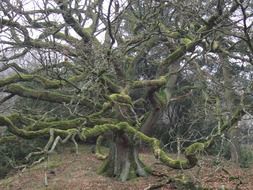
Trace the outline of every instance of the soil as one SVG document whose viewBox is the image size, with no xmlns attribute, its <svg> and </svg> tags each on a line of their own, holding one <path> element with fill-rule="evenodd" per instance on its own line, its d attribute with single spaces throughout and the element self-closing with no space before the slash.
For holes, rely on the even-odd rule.
<svg viewBox="0 0 253 190">
<path fill-rule="evenodd" d="M 147 177 L 141 177 L 125 182 L 121 182 L 114 179 L 96 174 L 102 162 L 103 161 L 96 159 L 95 155 L 91 153 L 91 147 L 83 144 L 79 151 L 79 155 L 74 155 L 72 148 L 63 148 L 61 151 L 50 156 L 49 160 L 46 165 L 47 167 L 46 171 L 44 162 L 24 171 L 16 171 L 4 179 L 0 180 L 0 190 L 142 190 L 147 189 L 153 185 L 166 181 L 169 177 L 187 179 L 192 181 L 195 184 L 205 189 L 224 189 L 253 190 L 253 165 L 251 168 L 243 169 L 236 165 L 226 160 L 220 160 L 218 164 L 215 161 L 215 157 L 206 156 L 200 159 L 199 166 L 189 170 L 174 170 L 167 167 L 158 162 L 153 156 L 151 152 L 145 151 L 140 156 L 142 161 L 152 169 L 154 174 Z M 171 182 L 156 189 L 169 190 L 178 189 Z M 44 178 L 46 172 L 48 179 L 48 186 L 45 187 Z"/>
</svg>

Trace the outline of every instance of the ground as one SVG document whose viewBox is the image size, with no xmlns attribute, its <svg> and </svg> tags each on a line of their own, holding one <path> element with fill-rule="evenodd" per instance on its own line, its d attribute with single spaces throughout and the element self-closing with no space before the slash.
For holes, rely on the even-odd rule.
<svg viewBox="0 0 253 190">
<path fill-rule="evenodd" d="M 94 154 L 91 153 L 91 146 L 85 145 L 81 145 L 79 155 L 75 155 L 73 149 L 70 147 L 60 148 L 57 152 L 50 156 L 47 173 L 48 177 L 48 188 L 44 184 L 44 174 L 45 176 L 44 162 L 38 165 L 24 171 L 16 171 L 14 172 L 4 179 L 0 180 L 0 190 L 66 190 L 70 189 L 73 190 L 141 190 L 147 189 L 153 185 L 156 184 L 162 183 L 168 179 L 168 176 L 183 179 L 191 179 L 192 181 L 205 189 L 230 189 L 253 190 L 253 167 L 245 169 L 242 169 L 228 161 L 222 161 L 217 164 L 214 157 L 206 156 L 199 162 L 200 166 L 187 171 L 173 170 L 168 168 L 157 161 L 150 152 L 146 151 L 140 154 L 141 160 L 153 169 L 153 175 L 143 178 L 144 177 L 125 182 L 119 182 L 114 179 L 102 176 L 97 174 L 97 171 L 100 166 L 102 161 L 96 159 Z M 159 189 L 168 190 L 179 189 L 174 186 L 176 185 L 168 184 Z"/>
</svg>

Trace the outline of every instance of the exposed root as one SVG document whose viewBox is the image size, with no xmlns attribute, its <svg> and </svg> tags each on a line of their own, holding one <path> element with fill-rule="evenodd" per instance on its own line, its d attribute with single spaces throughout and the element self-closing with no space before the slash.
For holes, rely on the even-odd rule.
<svg viewBox="0 0 253 190">
<path fill-rule="evenodd" d="M 97 138 L 96 142 L 95 153 L 95 157 L 96 155 L 97 159 L 101 160 L 105 160 L 108 156 L 108 155 L 103 154 L 101 150 L 101 145 L 104 139 L 105 138 L 101 135 Z"/>
</svg>

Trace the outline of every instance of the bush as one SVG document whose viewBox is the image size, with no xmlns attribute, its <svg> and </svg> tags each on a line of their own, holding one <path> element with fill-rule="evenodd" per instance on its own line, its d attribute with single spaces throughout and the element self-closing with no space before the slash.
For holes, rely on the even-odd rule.
<svg viewBox="0 0 253 190">
<path fill-rule="evenodd" d="M 38 140 L 34 141 L 28 140 L 19 140 L 18 142 L 12 143 L 7 143 L 0 145 L 0 179 L 5 177 L 13 168 L 14 170 L 13 166 L 17 166 L 26 163 L 25 157 L 31 152 L 35 151 L 37 147 L 43 147 L 45 143 L 45 140 Z"/>
<path fill-rule="evenodd" d="M 240 158 L 239 163 L 240 161 L 240 167 L 245 168 L 251 167 L 249 166 L 253 164 L 253 151 L 251 149 L 247 148 L 242 148 L 240 151 Z"/>
<path fill-rule="evenodd" d="M 230 142 L 223 140 L 221 138 L 217 138 L 219 139 L 216 139 L 211 147 L 207 150 L 210 155 L 222 157 L 228 160 L 231 158 L 230 151 Z"/>
</svg>

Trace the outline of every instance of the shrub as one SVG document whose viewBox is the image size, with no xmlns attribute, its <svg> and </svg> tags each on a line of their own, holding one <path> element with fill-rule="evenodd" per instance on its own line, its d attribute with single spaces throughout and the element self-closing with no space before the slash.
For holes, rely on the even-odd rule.
<svg viewBox="0 0 253 190">
<path fill-rule="evenodd" d="M 239 163 L 240 161 L 240 167 L 245 168 L 251 167 L 249 166 L 253 164 L 253 151 L 249 148 L 242 148 L 240 151 L 240 158 Z"/>
<path fill-rule="evenodd" d="M 40 140 L 33 141 L 29 140 L 19 140 L 18 142 L 12 143 L 7 143 L 0 145 L 0 179 L 5 177 L 14 167 L 12 166 L 17 166 L 26 163 L 25 157 L 31 152 L 36 150 L 36 148 L 41 147 L 45 144 L 44 140 L 42 139 Z"/>
</svg>

